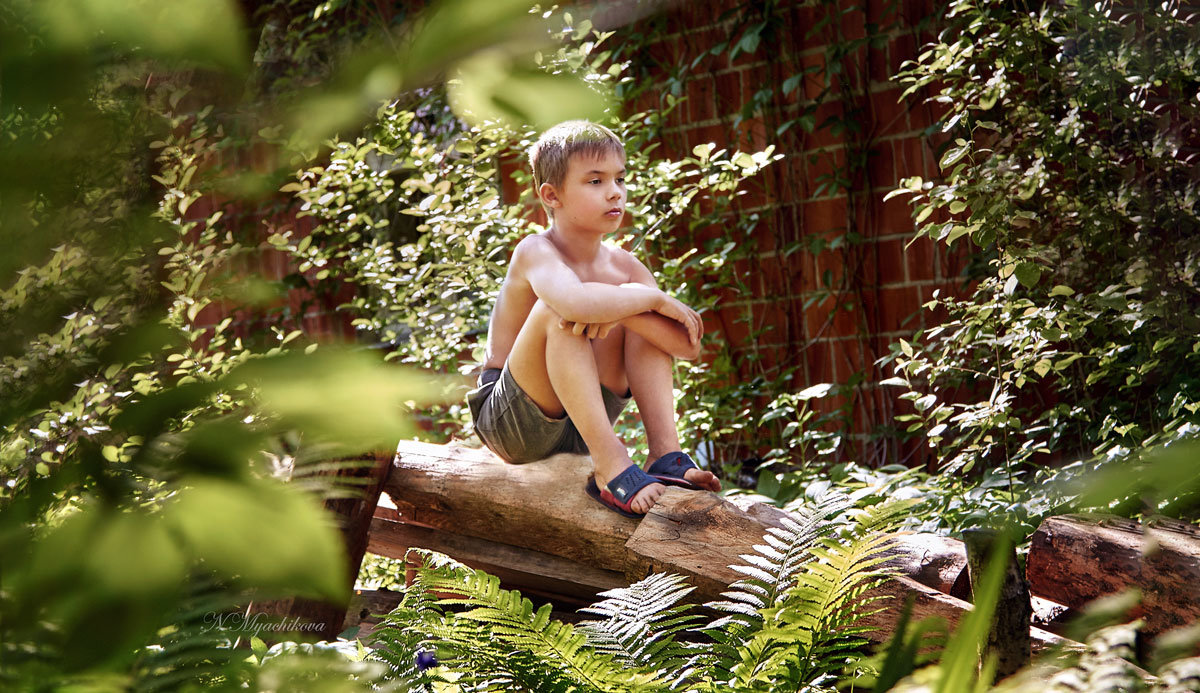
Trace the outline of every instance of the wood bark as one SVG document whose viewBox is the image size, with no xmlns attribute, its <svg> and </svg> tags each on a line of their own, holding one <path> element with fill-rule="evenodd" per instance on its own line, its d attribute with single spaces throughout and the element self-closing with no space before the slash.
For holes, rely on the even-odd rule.
<svg viewBox="0 0 1200 693">
<path fill-rule="evenodd" d="M 484 559 L 489 553 L 524 549 L 604 571 L 623 573 L 626 580 L 638 580 L 652 571 L 669 571 L 688 576 L 697 589 L 693 596 L 700 600 L 716 598 L 741 575 L 728 567 L 762 541 L 763 534 L 785 514 L 780 509 L 756 503 L 730 502 L 710 493 L 670 488 L 642 521 L 621 517 L 588 498 L 583 490 L 591 466 L 589 458 L 566 454 L 521 466 L 507 465 L 485 450 L 407 442 L 401 445 L 385 488 L 396 510 L 384 509 L 380 516 L 389 521 L 438 530 L 425 536 L 429 542 L 465 542 L 469 537 L 489 543 L 474 543 L 467 552 Z M 875 636 L 883 640 L 892 633 L 905 596 L 915 596 L 915 617 L 938 615 L 955 625 L 970 605 L 903 575 L 876 589 L 891 604 L 867 623 L 880 629 Z M 943 587 L 966 560 L 957 542 L 906 538 L 895 545 L 892 560 L 897 567 Z M 1034 638 L 1040 645 L 1058 640 L 1055 636 L 1037 631 Z M 397 540 L 391 551 L 396 552 L 406 540 Z"/>
<path fill-rule="evenodd" d="M 319 475 L 329 477 L 354 480 L 354 488 L 362 490 L 356 495 L 325 500 L 324 506 L 337 520 L 346 551 L 347 564 L 344 568 L 347 586 L 354 586 L 368 542 L 370 524 L 391 467 L 393 453 L 380 451 L 358 460 L 350 460 L 360 464 L 332 469 Z M 250 604 L 250 611 L 306 624 L 320 624 L 319 638 L 332 641 L 342 632 L 347 605 L 300 598 L 286 598 Z"/>
<path fill-rule="evenodd" d="M 1144 632 L 1152 635 L 1200 621 L 1200 529 L 1190 525 L 1175 523 L 1146 527 L 1127 519 L 1063 516 L 1046 519 L 1032 537 L 1026 572 L 1034 593 L 1075 609 L 1081 608 L 1094 599 L 1118 593 L 1130 587 L 1140 589 L 1142 596 L 1140 609 L 1132 615 L 1145 619 Z"/>
<path fill-rule="evenodd" d="M 997 531 L 983 529 L 975 529 L 964 532 L 964 539 L 967 550 L 969 577 L 972 595 L 976 593 L 990 560 L 1004 560 L 1004 572 L 984 652 L 995 657 L 995 679 L 999 680 L 1015 673 L 1029 663 L 1031 654 L 1030 625 L 1033 613 L 1028 583 L 1021 573 L 1014 547 L 1011 542 L 1004 544 L 1004 553 L 995 553 L 1002 543 Z"/>
<path fill-rule="evenodd" d="M 410 525 L 377 515 L 372 524 L 369 549 L 373 553 L 402 560 L 410 547 L 429 549 L 443 553 L 473 568 L 481 569 L 500 578 L 503 583 L 517 588 L 527 596 L 539 595 L 563 603 L 585 606 L 595 602 L 596 593 L 627 585 L 621 572 L 605 570 L 545 553 L 444 531 Z"/>
</svg>

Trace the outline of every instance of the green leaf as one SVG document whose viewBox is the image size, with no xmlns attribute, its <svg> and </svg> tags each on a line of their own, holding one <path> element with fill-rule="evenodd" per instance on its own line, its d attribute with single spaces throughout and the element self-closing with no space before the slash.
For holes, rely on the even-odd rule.
<svg viewBox="0 0 1200 693">
<path fill-rule="evenodd" d="M 413 433 L 407 414 L 416 403 L 431 403 L 456 394 L 443 391 L 443 382 L 436 378 L 397 366 L 388 365 L 365 353 L 327 348 L 311 354 L 292 354 L 249 362 L 228 375 L 228 382 L 254 385 L 263 408 L 282 418 L 285 423 L 321 440 L 337 443 L 346 452 L 394 448 L 397 441 Z"/>
<path fill-rule="evenodd" d="M 1036 285 L 1041 276 L 1042 270 L 1040 266 L 1032 262 L 1021 262 L 1015 268 L 1014 273 L 1020 283 L 1027 288 L 1031 288 Z"/>
<path fill-rule="evenodd" d="M 164 512 L 170 523 L 186 541 L 187 548 L 208 567 L 227 577 L 238 577 L 250 586 L 291 590 L 335 601 L 345 601 L 350 586 L 345 582 L 345 560 L 340 534 L 316 501 L 299 489 L 273 481 L 238 482 L 204 478 L 193 482 L 178 493 Z"/>
<path fill-rule="evenodd" d="M 1053 287 L 1049 293 L 1049 296 L 1053 297 L 1062 296 L 1069 296 L 1075 293 L 1071 287 L 1059 284 Z"/>
</svg>

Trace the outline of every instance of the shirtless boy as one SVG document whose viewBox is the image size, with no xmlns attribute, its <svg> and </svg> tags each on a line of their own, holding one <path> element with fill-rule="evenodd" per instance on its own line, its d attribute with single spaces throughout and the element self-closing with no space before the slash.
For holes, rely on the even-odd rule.
<svg viewBox="0 0 1200 693">
<path fill-rule="evenodd" d="M 673 358 L 696 359 L 703 329 L 698 313 L 657 288 L 653 275 L 631 252 L 601 243 L 604 236 L 620 231 L 626 200 L 624 145 L 604 126 L 573 120 L 547 130 L 530 150 L 535 190 L 553 223 L 548 231 L 523 238 L 515 249 L 490 322 L 484 367 L 477 389 L 468 396 L 477 434 L 496 454 L 512 463 L 525 463 L 563 452 L 590 453 L 595 469 L 586 491 L 611 509 L 634 518 L 646 513 L 669 484 L 719 491 L 721 483 L 711 472 L 700 470 L 680 448 L 673 399 Z M 644 471 L 634 463 L 612 426 L 631 396 L 636 402 L 647 436 L 649 466 Z"/>
</svg>

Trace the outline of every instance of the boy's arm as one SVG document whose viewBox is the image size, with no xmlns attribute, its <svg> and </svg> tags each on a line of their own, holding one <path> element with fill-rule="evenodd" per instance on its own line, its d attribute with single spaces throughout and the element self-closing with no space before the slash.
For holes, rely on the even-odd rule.
<svg viewBox="0 0 1200 693">
<path fill-rule="evenodd" d="M 528 282 L 534 293 L 564 320 L 577 323 L 607 323 L 619 321 L 638 314 L 660 309 L 670 299 L 664 293 L 644 284 L 618 286 L 593 282 L 583 283 L 562 260 L 545 239 L 530 237 L 518 243 L 509 269 Z"/>
<path fill-rule="evenodd" d="M 695 360 L 701 351 L 700 338 L 703 333 L 703 324 L 696 312 L 674 299 L 669 299 L 678 305 L 672 307 L 681 314 L 680 319 L 674 319 L 661 312 L 646 312 L 632 316 L 621 321 L 626 328 L 638 334 L 665 352 L 685 360 Z M 636 283 L 657 289 L 657 284 L 652 274 L 635 256 L 629 254 L 631 279 Z"/>
</svg>

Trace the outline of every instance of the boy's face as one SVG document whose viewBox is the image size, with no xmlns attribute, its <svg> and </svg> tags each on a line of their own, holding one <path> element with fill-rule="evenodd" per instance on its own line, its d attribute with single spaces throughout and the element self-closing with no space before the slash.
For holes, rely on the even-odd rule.
<svg viewBox="0 0 1200 693">
<path fill-rule="evenodd" d="M 625 163 L 623 156 L 613 153 L 608 153 L 597 157 L 576 154 L 569 159 L 567 172 L 561 185 L 556 187 L 543 184 L 541 192 L 544 201 L 549 198 L 554 214 L 554 225 L 606 233 L 616 231 L 623 221 L 626 200 Z"/>
</svg>

